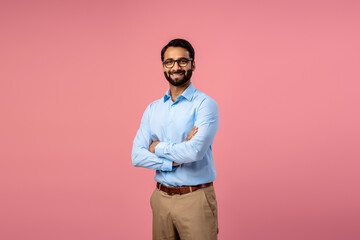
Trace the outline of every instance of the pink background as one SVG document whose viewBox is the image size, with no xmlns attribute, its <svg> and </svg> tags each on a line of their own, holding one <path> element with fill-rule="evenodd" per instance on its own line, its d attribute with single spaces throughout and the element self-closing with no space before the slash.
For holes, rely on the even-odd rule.
<svg viewBox="0 0 360 240">
<path fill-rule="evenodd" d="M 169 40 L 179 37 L 188 39 L 195 47 L 197 68 L 193 76 L 194 86 L 215 99 L 220 107 L 220 129 L 212 146 L 217 170 L 215 185 L 219 207 L 219 239 L 268 240 L 360 240 L 360 176 L 360 126 L 359 68 L 360 60 L 360 2 L 354 1 L 175 1 L 0 1 L 0 240 L 74 240 L 151 239 L 151 211 L 149 199 L 154 187 L 154 171 L 133 167 L 130 158 L 132 144 L 144 110 L 150 102 L 161 97 L 168 88 L 161 69 L 160 50 Z"/>
</svg>

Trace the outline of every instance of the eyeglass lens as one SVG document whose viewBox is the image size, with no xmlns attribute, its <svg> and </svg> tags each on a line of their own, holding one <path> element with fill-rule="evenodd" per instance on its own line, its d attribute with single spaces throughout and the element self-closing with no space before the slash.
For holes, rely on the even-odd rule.
<svg viewBox="0 0 360 240">
<path fill-rule="evenodd" d="M 164 63 L 167 68 L 172 68 L 175 64 L 175 62 L 179 62 L 178 63 L 180 67 L 183 67 L 187 66 L 187 65 L 189 61 L 189 60 L 185 58 L 181 58 L 177 60 L 169 59 L 164 62 Z"/>
</svg>

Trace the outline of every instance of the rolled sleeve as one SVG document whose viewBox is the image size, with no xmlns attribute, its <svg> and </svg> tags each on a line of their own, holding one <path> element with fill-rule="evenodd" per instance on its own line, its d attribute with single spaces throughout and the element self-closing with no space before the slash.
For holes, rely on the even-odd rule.
<svg viewBox="0 0 360 240">
<path fill-rule="evenodd" d="M 167 145 L 165 142 L 160 142 L 155 148 L 155 155 L 157 155 L 159 157 L 165 157 L 165 149 Z"/>
<path fill-rule="evenodd" d="M 164 158 L 163 160 L 164 160 L 161 170 L 164 171 L 172 171 L 173 169 L 173 161 L 171 161 L 167 159 Z"/>
</svg>

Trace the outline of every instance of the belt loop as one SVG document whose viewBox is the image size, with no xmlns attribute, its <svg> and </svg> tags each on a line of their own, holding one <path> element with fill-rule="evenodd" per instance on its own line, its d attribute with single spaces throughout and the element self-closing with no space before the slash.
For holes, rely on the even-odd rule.
<svg viewBox="0 0 360 240">
<path fill-rule="evenodd" d="M 161 186 L 162 184 L 160 182 L 159 187 L 158 189 L 161 190 Z"/>
<path fill-rule="evenodd" d="M 190 192 L 192 192 L 192 188 L 193 187 L 189 186 L 190 190 Z"/>
</svg>

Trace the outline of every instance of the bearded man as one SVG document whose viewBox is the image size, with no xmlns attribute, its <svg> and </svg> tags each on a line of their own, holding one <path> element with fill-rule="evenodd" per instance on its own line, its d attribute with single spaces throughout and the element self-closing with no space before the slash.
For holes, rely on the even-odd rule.
<svg viewBox="0 0 360 240">
<path fill-rule="evenodd" d="M 162 66 L 165 77 L 169 83 L 169 88 L 163 97 L 149 104 L 143 115 L 140 126 L 133 143 L 132 160 L 134 166 L 156 170 L 156 186 L 150 199 L 153 216 L 153 229 L 152 234 L 154 240 L 167 239 L 185 239 L 208 240 L 217 239 L 218 226 L 217 202 L 213 183 L 216 175 L 214 161 L 212 153 L 212 144 L 216 133 L 219 127 L 219 111 L 216 102 L 210 97 L 196 89 L 191 82 L 192 73 L 195 69 L 195 53 L 191 44 L 183 39 L 173 39 L 161 51 Z"/>
</svg>

